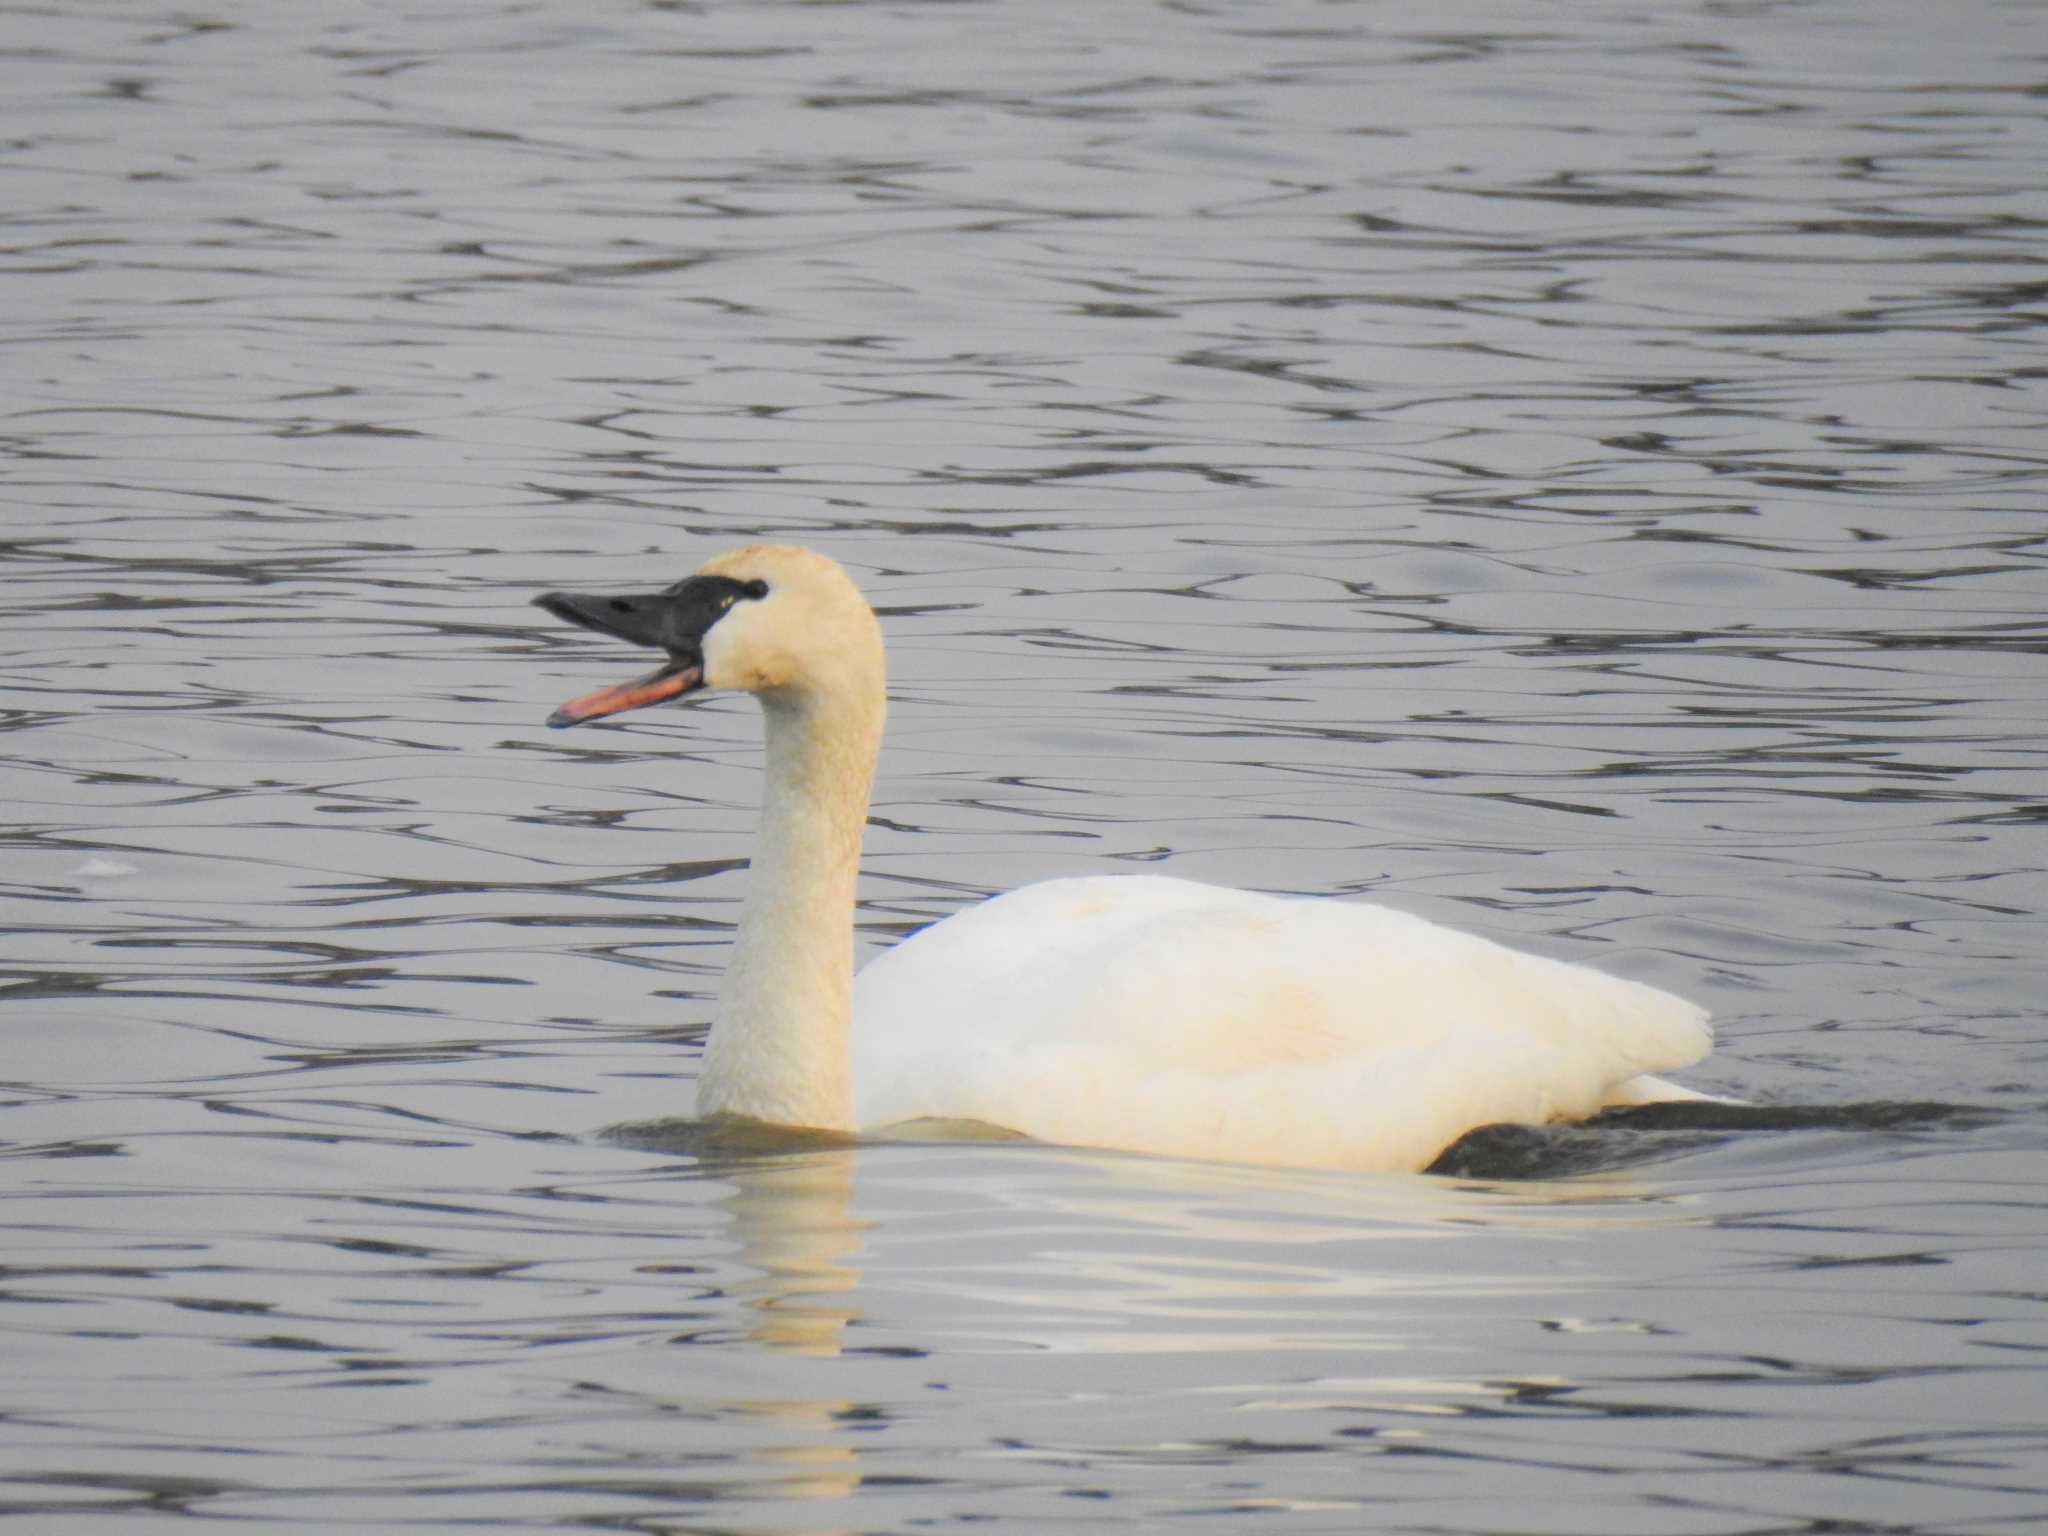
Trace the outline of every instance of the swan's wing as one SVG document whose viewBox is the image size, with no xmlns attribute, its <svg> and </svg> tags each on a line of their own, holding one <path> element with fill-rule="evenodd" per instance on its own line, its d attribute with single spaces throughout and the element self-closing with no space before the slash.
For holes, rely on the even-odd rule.
<svg viewBox="0 0 2048 1536">
<path fill-rule="evenodd" d="M 856 981 L 854 1051 L 860 1124 L 939 1115 L 985 1120 L 1049 1140 L 1246 1161 L 1385 1168 L 1421 1166 L 1466 1128 L 1495 1121 L 1539 1122 L 1594 1113 L 1618 1083 L 1698 1060 L 1710 1043 L 1701 1009 L 1648 987 L 1516 951 L 1383 908 L 1333 901 L 1283 899 L 1162 878 L 1108 878 L 1049 882 L 1000 897 L 927 930 L 871 963 Z"/>
</svg>

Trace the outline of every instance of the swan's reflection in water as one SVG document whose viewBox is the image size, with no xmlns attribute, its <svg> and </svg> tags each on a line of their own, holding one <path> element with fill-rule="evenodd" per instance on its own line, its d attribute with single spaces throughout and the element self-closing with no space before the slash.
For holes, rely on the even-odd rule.
<svg viewBox="0 0 2048 1536">
<path fill-rule="evenodd" d="M 857 1315 L 850 1301 L 861 1279 L 853 1260 L 861 1244 L 861 1225 L 853 1216 L 856 1153 L 849 1147 L 738 1161 L 710 1170 L 733 1185 L 726 1203 L 741 1264 L 752 1274 L 735 1285 L 735 1298 L 744 1310 L 747 1338 L 767 1349 L 791 1354 L 834 1358 L 843 1352 L 843 1332 Z"/>
<path fill-rule="evenodd" d="M 1728 1376 L 1724 1360 L 1704 1375 L 1685 1301 L 1701 1268 L 1725 1261 L 1730 1232 L 1695 1164 L 1645 1160 L 1698 1149 L 1714 1129 L 1698 1110 L 1648 1154 L 1641 1123 L 1571 1128 L 1548 1138 L 1552 1163 L 1594 1170 L 1557 1178 L 1358 1176 L 1187 1163 L 1026 1143 L 961 1143 L 957 1128 L 920 1127 L 927 1139 L 858 1141 L 672 1122 L 628 1128 L 610 1139 L 659 1156 L 625 1176 L 715 1211 L 685 1267 L 706 1279 L 707 1328 L 683 1340 L 692 1350 L 617 1359 L 613 1376 L 693 1427 L 684 1437 L 667 1418 L 665 1450 L 719 1468 L 692 1486 L 730 1529 L 869 1529 L 942 1519 L 978 1486 L 1017 1479 L 1055 1491 L 1139 1484 L 1198 1466 L 1284 1494 L 1356 1506 L 1426 1454 L 1466 1457 L 1480 1441 L 1510 1470 L 1551 1444 L 1557 1422 L 1652 1413 L 1690 1424 Z M 1708 1161 L 1773 1190 L 1786 1163 L 1811 1163 L 1815 1144 L 1757 1136 L 1720 1145 Z M 1519 1133 L 1503 1153 L 1468 1148 L 1467 1166 L 1545 1167 Z M 1786 1118 L 1784 1111 L 1719 1112 L 1729 1125 Z M 813 1501 L 824 1528 L 789 1516 L 789 1500 Z M 1941 1106 L 1907 1106 L 1916 1125 Z"/>
<path fill-rule="evenodd" d="M 729 1337 L 769 1355 L 833 1361 L 843 1354 L 845 1330 L 858 1316 L 852 1300 L 862 1276 L 853 1260 L 861 1247 L 864 1224 L 854 1216 L 857 1147 L 837 1137 L 767 1128 L 674 1121 L 622 1127 L 606 1138 L 618 1144 L 689 1157 L 688 1176 L 727 1187 L 720 1202 L 728 1214 L 738 1271 L 722 1290 L 737 1312 Z M 856 1399 L 819 1396 L 762 1395 L 699 1400 L 692 1413 L 746 1426 L 747 1461 L 760 1472 L 720 1487 L 721 1504 L 758 1500 L 836 1500 L 854 1495 L 863 1479 L 844 1426 L 860 1412 Z M 818 1536 L 840 1536 L 848 1527 L 804 1525 L 796 1528 Z M 754 1531 L 781 1528 L 749 1524 Z"/>
<path fill-rule="evenodd" d="M 608 1141 L 688 1159 L 678 1171 L 720 1185 L 740 1277 L 726 1288 L 744 1339 L 775 1354 L 832 1358 L 846 1352 L 848 1330 L 867 1325 L 916 1334 L 919 1348 L 1138 1353 L 1187 1348 L 1316 1349 L 1371 1342 L 1400 1327 L 1382 1304 L 1413 1295 L 1524 1293 L 1532 1289 L 1527 1249 L 1575 1234 L 1694 1222 L 1684 1197 L 1629 1173 L 1510 1181 L 1275 1170 L 1141 1157 L 995 1138 L 974 1126 L 924 1123 L 881 1141 L 688 1120 L 621 1126 Z M 1465 1245 L 1480 1233 L 1518 1238 L 1495 1248 L 1499 1268 L 1474 1263 Z M 921 1298 L 910 1316 L 873 1316 L 883 1299 Z M 1540 1289 L 1562 1283 L 1556 1265 L 1545 1267 Z"/>
</svg>

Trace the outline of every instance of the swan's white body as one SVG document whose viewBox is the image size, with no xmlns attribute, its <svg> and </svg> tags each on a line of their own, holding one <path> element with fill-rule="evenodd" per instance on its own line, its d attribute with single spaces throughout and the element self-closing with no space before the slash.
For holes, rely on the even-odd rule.
<svg viewBox="0 0 2048 1536">
<path fill-rule="evenodd" d="M 1711 1043 L 1703 1010 L 1647 986 L 1521 952 L 1388 908 L 1323 899 L 1273 896 L 1160 877 L 1115 876 L 1049 881 L 1000 896 L 926 929 L 868 964 L 854 980 L 852 1054 L 857 1125 L 870 1128 L 927 1116 L 984 1120 L 1046 1140 L 1260 1164 L 1387 1170 L 1422 1168 L 1463 1132 L 1481 1124 L 1584 1118 L 1607 1105 L 1689 1095 L 1641 1074 L 1698 1060 Z"/>
<path fill-rule="evenodd" d="M 719 557 L 699 574 L 761 586 L 759 601 L 727 601 L 702 635 L 701 684 L 751 689 L 762 699 L 767 722 L 767 784 L 753 884 L 700 1079 L 698 1109 L 833 1130 L 871 1130 L 922 1117 L 980 1121 L 1049 1141 L 1248 1163 L 1392 1171 L 1422 1168 L 1462 1133 L 1481 1124 L 1581 1118 L 1609 1105 L 1699 1096 L 1647 1075 L 1696 1062 L 1711 1045 L 1704 1011 L 1678 997 L 1581 967 L 1532 956 L 1389 909 L 1337 900 L 1277 897 L 1152 876 L 1052 880 L 995 898 L 919 932 L 853 976 L 853 892 L 884 708 L 882 641 L 871 611 L 839 566 L 805 550 L 760 546 Z"/>
</svg>

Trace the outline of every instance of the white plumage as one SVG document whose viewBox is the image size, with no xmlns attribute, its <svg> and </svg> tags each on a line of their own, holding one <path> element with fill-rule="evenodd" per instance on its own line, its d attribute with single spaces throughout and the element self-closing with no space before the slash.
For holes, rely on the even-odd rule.
<svg viewBox="0 0 2048 1536">
<path fill-rule="evenodd" d="M 1584 1118 L 1606 1105 L 1688 1094 L 1642 1075 L 1697 1061 L 1711 1044 L 1703 1009 L 1650 987 L 1518 951 L 1385 907 L 1321 899 L 1279 897 L 1157 877 L 1119 876 L 1049 881 L 997 897 L 925 930 L 867 964 L 853 985 L 853 1060 L 857 1124 L 868 1128 L 929 1115 L 989 1121 L 1049 1141 L 1277 1165 L 1413 1170 L 1477 1124 Z"/>
<path fill-rule="evenodd" d="M 996 897 L 921 931 L 852 976 L 853 887 L 884 709 L 882 642 L 871 611 L 839 566 L 806 550 L 761 546 L 724 555 L 660 598 L 705 614 L 696 655 L 676 650 L 679 618 L 660 631 L 675 660 L 652 678 L 566 705 L 556 719 L 567 724 L 704 687 L 745 686 L 761 698 L 767 718 L 767 782 L 754 881 L 700 1081 L 699 1110 L 851 1131 L 928 1118 L 981 1121 L 1048 1141 L 1249 1163 L 1391 1171 L 1422 1168 L 1462 1133 L 1482 1124 L 1583 1118 L 1608 1105 L 1700 1096 L 1649 1075 L 1698 1061 L 1712 1041 L 1703 1009 L 1650 987 L 1518 951 L 1387 908 L 1339 900 L 1272 896 L 1144 875 L 1053 880 Z M 542 599 L 564 617 L 642 639 L 582 598 Z"/>
</svg>

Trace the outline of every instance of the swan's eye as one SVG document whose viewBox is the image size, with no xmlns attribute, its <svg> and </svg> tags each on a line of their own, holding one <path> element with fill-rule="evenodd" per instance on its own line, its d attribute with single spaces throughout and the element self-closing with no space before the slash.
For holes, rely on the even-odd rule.
<svg viewBox="0 0 2048 1536">
<path fill-rule="evenodd" d="M 757 578 L 732 585 L 720 594 L 717 600 L 717 608 L 721 614 L 729 610 L 742 598 L 756 600 L 766 597 L 769 591 L 768 582 Z"/>
</svg>

